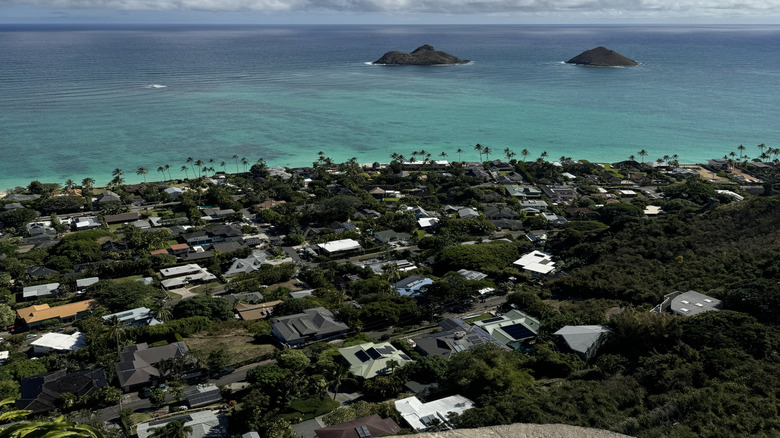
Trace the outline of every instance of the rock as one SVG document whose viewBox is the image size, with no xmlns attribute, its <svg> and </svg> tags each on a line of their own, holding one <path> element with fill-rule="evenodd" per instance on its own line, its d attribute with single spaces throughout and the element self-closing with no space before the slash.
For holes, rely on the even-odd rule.
<svg viewBox="0 0 780 438">
<path fill-rule="evenodd" d="M 567 63 L 572 64 L 591 66 L 602 66 L 606 67 L 625 66 L 636 66 L 638 63 L 614 51 L 601 46 L 584 52 L 567 61 Z"/>
<path fill-rule="evenodd" d="M 451 65 L 468 63 L 469 61 L 460 59 L 443 51 L 437 51 L 431 46 L 427 44 L 419 47 L 411 53 L 406 53 L 398 51 L 391 51 L 386 53 L 379 59 L 372 64 L 391 65 Z"/>
</svg>

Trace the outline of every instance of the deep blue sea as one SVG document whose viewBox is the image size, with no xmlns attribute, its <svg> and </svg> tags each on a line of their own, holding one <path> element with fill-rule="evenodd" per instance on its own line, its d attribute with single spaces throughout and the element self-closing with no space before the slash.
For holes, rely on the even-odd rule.
<svg viewBox="0 0 780 438">
<path fill-rule="evenodd" d="M 489 146 L 499 158 L 505 148 L 530 151 L 529 160 L 546 151 L 552 160 L 562 156 L 614 162 L 647 149 L 649 160 L 676 153 L 684 163 L 720 157 L 744 143 L 747 155 L 758 155 L 758 143 L 780 146 L 780 27 L 550 26 L 341 26 L 217 27 L 193 26 L 4 26 L 0 26 L 0 190 L 36 180 L 60 183 L 89 176 L 104 184 L 114 168 L 124 169 L 127 182 L 142 180 L 135 169 L 148 167 L 150 180 L 162 178 L 155 169 L 169 163 L 175 178 L 188 157 L 214 162 L 215 169 L 237 170 L 233 154 L 253 162 L 261 156 L 272 165 L 310 165 L 319 150 L 339 162 L 355 156 L 359 162 L 388 161 L 392 151 L 405 155 L 422 148 L 437 157 L 444 151 L 449 159 L 476 160 L 475 143 Z M 395 67 L 366 65 L 390 50 L 410 51 L 425 43 L 473 62 L 467 65 L 439 67 Z M 633 68 L 592 68 L 567 65 L 563 61 L 601 44 L 641 63 Z"/>
</svg>

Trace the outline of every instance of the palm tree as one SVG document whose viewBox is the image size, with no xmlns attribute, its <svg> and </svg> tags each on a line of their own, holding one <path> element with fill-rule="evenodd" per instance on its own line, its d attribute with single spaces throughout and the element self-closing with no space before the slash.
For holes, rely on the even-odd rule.
<svg viewBox="0 0 780 438">
<path fill-rule="evenodd" d="M 458 161 L 462 161 L 461 156 L 462 152 L 463 152 L 462 148 L 458 148 L 456 152 L 457 152 L 459 157 Z"/>
<path fill-rule="evenodd" d="M 187 166 L 186 165 L 182 165 L 180 170 L 184 172 L 185 172 L 186 178 L 189 179 L 188 174 L 188 170 L 189 170 Z"/>
<path fill-rule="evenodd" d="M 482 156 L 483 146 L 479 143 L 475 145 L 474 149 L 478 151 L 479 153 L 480 158 L 480 162 L 482 162 Z"/>
<path fill-rule="evenodd" d="M 79 438 L 106 438 L 105 434 L 99 430 L 91 426 L 84 424 L 79 424 L 66 420 L 64 414 L 52 421 L 24 421 L 18 422 L 0 431 L 0 437 L 5 438 L 38 437 L 56 437 Z M 13 410 L 0 413 L 0 421 L 17 420 L 27 415 L 32 411 L 24 410 Z M 13 399 L 9 398 L 0 402 L 0 407 L 14 403 Z"/>
<path fill-rule="evenodd" d="M 164 180 L 165 178 L 165 174 L 164 172 L 165 170 L 163 166 L 159 166 L 157 169 L 158 172 L 162 173 L 163 177 Z"/>
<path fill-rule="evenodd" d="M 739 150 L 739 154 L 740 160 L 742 159 L 742 155 L 744 151 L 747 148 L 741 144 L 736 148 Z"/>
<path fill-rule="evenodd" d="M 170 168 L 172 167 L 168 164 L 166 164 L 165 163 L 164 168 L 167 172 L 168 170 L 169 180 L 171 180 L 173 179 L 170 173 Z"/>
<path fill-rule="evenodd" d="M 245 172 L 247 171 L 248 161 L 245 157 L 242 157 L 241 160 L 242 165 L 244 166 Z"/>
<path fill-rule="evenodd" d="M 220 165 L 222 168 L 224 173 L 228 173 L 226 171 L 226 163 L 225 161 L 221 161 Z"/>
<path fill-rule="evenodd" d="M 523 149 L 521 152 L 522 157 L 523 155 L 523 160 L 524 162 L 527 161 L 527 156 L 531 153 L 527 150 L 529 149 Z"/>
<path fill-rule="evenodd" d="M 490 147 L 486 146 L 484 147 L 483 148 L 483 153 L 485 153 L 486 157 L 486 161 L 489 161 L 489 156 L 492 151 Z"/>
<path fill-rule="evenodd" d="M 145 184 L 146 182 L 146 174 L 148 174 L 148 170 L 147 169 L 143 167 L 139 167 L 136 172 L 138 175 L 142 175 L 144 179 Z"/>
<path fill-rule="evenodd" d="M 160 321 L 164 323 L 170 321 L 172 317 L 171 309 L 168 307 L 162 306 L 156 313 L 156 318 Z"/>
<path fill-rule="evenodd" d="M 83 179 L 81 185 L 83 190 L 89 191 L 94 187 L 95 181 L 93 178 L 88 177 Z"/>
<path fill-rule="evenodd" d="M 333 399 L 335 400 L 338 394 L 339 388 L 342 380 L 349 374 L 349 369 L 344 363 L 338 362 L 332 372 L 333 374 L 333 379 L 335 382 Z"/>
<path fill-rule="evenodd" d="M 120 177 L 125 174 L 124 173 L 123 170 L 119 168 L 115 168 L 112 172 L 112 176 L 115 177 Z"/>
<path fill-rule="evenodd" d="M 635 155 L 631 155 L 628 157 L 629 161 L 635 161 Z"/>
<path fill-rule="evenodd" d="M 762 156 L 764 152 L 764 150 L 766 147 L 767 146 L 763 143 L 757 145 L 761 153 Z"/>
<path fill-rule="evenodd" d="M 542 159 L 542 161 L 546 160 L 546 158 L 550 155 L 545 151 L 543 151 L 540 155 L 540 159 Z"/>
<path fill-rule="evenodd" d="M 190 426 L 186 426 L 184 422 L 176 421 L 171 421 L 171 422 L 162 427 L 153 429 L 150 438 L 187 438 L 193 432 L 193 428 Z"/>
<path fill-rule="evenodd" d="M 200 178 L 201 174 L 201 167 L 202 169 L 204 162 L 201 160 L 199 159 L 194 162 L 194 166 L 195 165 L 198 172 L 198 178 Z"/>
<path fill-rule="evenodd" d="M 643 163 L 645 158 L 648 154 L 648 152 L 644 149 L 643 149 L 638 152 L 638 153 L 641 158 L 641 159 Z"/>
<path fill-rule="evenodd" d="M 236 164 L 236 173 L 239 173 L 238 158 L 239 158 L 238 155 L 233 154 L 232 159 L 234 159 Z"/>
<path fill-rule="evenodd" d="M 447 154 L 446 152 L 442 151 L 439 155 L 442 159 L 446 158 Z"/>
<path fill-rule="evenodd" d="M 65 181 L 64 188 L 68 191 L 72 190 L 74 188 L 75 184 L 73 180 L 71 179 L 69 179 Z"/>
<path fill-rule="evenodd" d="M 515 153 L 508 147 L 504 149 L 504 153 L 507 158 L 507 161 L 511 161 L 513 156 L 515 156 Z"/>
</svg>

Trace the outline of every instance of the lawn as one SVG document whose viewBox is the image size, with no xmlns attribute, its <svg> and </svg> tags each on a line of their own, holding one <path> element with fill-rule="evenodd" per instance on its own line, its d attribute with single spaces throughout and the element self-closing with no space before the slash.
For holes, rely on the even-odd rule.
<svg viewBox="0 0 780 438">
<path fill-rule="evenodd" d="M 485 320 L 493 317 L 495 316 L 489 313 L 484 313 L 484 314 L 471 318 L 466 319 L 465 322 L 472 324 L 475 322 Z"/>
<path fill-rule="evenodd" d="M 205 357 L 213 351 L 224 349 L 228 354 L 231 365 L 273 353 L 276 349 L 271 345 L 253 343 L 253 335 L 242 329 L 236 329 L 227 333 L 216 335 L 201 333 L 192 336 L 185 339 L 185 342 L 190 350 L 195 350 L 201 353 Z"/>
</svg>

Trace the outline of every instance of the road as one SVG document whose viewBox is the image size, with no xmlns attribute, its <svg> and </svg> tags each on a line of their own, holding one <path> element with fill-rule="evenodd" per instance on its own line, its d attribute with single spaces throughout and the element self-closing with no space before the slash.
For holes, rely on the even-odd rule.
<svg viewBox="0 0 780 438">
<path fill-rule="evenodd" d="M 257 363 L 251 364 L 238 368 L 232 373 L 217 379 L 210 380 L 208 383 L 212 383 L 219 387 L 239 382 L 244 382 L 248 371 L 258 366 L 274 362 L 273 360 L 267 360 Z M 122 409 L 131 409 L 135 411 L 142 410 L 154 409 L 148 399 L 140 398 L 137 391 L 132 393 L 122 394 Z M 117 405 L 100 410 L 101 419 L 106 422 L 118 420 L 119 416 L 120 407 Z M 184 388 L 185 392 L 196 387 L 196 385 L 191 385 Z"/>
</svg>

